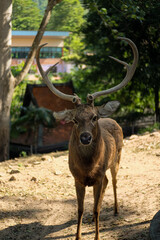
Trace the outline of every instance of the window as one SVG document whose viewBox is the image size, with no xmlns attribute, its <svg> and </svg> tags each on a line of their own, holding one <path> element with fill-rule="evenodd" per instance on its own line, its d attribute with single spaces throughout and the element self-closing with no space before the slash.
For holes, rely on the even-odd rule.
<svg viewBox="0 0 160 240">
<path fill-rule="evenodd" d="M 40 58 L 61 58 L 62 56 L 62 48 L 60 47 L 45 47 L 41 49 L 40 54 Z M 30 50 L 30 48 L 28 47 L 12 47 L 12 58 L 20 59 L 25 58 L 27 58 L 28 54 Z"/>
<path fill-rule="evenodd" d="M 40 58 L 60 58 L 62 55 L 62 48 L 58 47 L 45 47 L 41 49 L 40 54 Z"/>
</svg>

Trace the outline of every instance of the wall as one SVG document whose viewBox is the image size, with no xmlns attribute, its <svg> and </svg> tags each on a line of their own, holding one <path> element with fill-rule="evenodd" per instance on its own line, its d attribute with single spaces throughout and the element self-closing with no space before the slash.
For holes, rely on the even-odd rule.
<svg viewBox="0 0 160 240">
<path fill-rule="evenodd" d="M 12 46 L 15 47 L 26 47 L 31 46 L 34 39 L 34 36 L 12 36 Z M 40 44 L 48 43 L 47 46 L 50 47 L 63 47 L 64 45 L 63 39 L 54 37 L 55 38 L 51 37 L 53 38 L 45 36 L 44 35 L 43 39 L 42 39 Z"/>
</svg>

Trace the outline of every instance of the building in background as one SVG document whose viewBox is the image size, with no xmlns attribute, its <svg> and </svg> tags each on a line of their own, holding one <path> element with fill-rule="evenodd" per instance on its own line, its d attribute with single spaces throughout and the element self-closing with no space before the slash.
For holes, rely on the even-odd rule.
<svg viewBox="0 0 160 240">
<path fill-rule="evenodd" d="M 22 133 L 18 136 L 10 139 L 10 152 L 11 156 L 18 156 L 20 152 L 24 151 L 28 153 L 37 152 L 41 153 L 46 152 L 50 152 L 56 150 L 60 150 L 68 148 L 69 135 L 70 136 L 73 124 L 71 123 L 65 124 L 65 121 L 57 122 L 54 127 L 49 129 L 41 125 L 37 126 L 38 128 L 37 133 L 30 130 L 30 127 L 26 126 L 26 131 Z M 69 72 L 71 65 L 67 64 L 60 59 L 63 55 L 64 39 L 69 36 L 69 32 L 58 32 L 48 31 L 45 32 L 40 44 L 49 43 L 41 49 L 40 56 L 40 62 L 44 70 L 46 70 L 51 66 L 58 62 L 60 62 L 54 72 Z M 72 102 L 66 101 L 58 97 L 52 93 L 46 85 L 28 84 L 26 90 L 24 97 L 23 103 L 23 107 L 28 108 L 26 107 L 33 106 L 39 108 L 43 107 L 51 110 L 52 111 L 61 111 L 65 109 L 72 109 L 74 106 Z M 37 32 L 35 31 L 12 31 L 12 66 L 17 65 L 23 62 L 27 57 Z M 55 87 L 64 93 L 73 95 L 75 91 L 74 91 L 73 87 L 72 82 L 67 83 L 63 84 L 55 83 Z M 27 78 L 30 80 L 37 80 L 34 78 L 35 74 L 31 75 Z M 37 66 L 35 59 L 33 64 Z"/>
<path fill-rule="evenodd" d="M 47 128 L 40 124 L 37 127 L 37 132 L 32 128 L 28 125 L 26 125 L 26 131 L 22 132 L 18 136 L 10 138 L 10 156 L 13 157 L 18 156 L 23 151 L 29 154 L 36 153 L 42 153 L 55 151 L 60 150 L 65 150 L 68 148 L 68 144 L 70 136 L 72 129 L 73 123 L 65 123 L 65 121 L 56 121 L 55 127 L 51 128 Z M 72 102 L 64 100 L 58 97 L 52 93 L 46 85 L 42 84 L 28 84 L 25 93 L 23 101 L 23 107 L 28 108 L 26 107 L 33 106 L 39 108 L 43 107 L 49 109 L 53 112 L 57 112 L 66 109 L 73 109 L 74 105 Z M 75 92 L 71 81 L 67 83 L 56 83 L 54 84 L 57 89 L 63 93 L 73 95 Z M 24 116 L 23 109 L 22 110 L 21 116 Z"/>
<path fill-rule="evenodd" d="M 40 44 L 48 43 L 47 44 L 42 50 L 41 48 L 40 58 L 40 62 L 44 70 L 48 69 L 51 66 L 60 61 L 60 62 L 56 67 L 57 68 L 53 71 L 58 73 L 61 72 L 69 72 L 73 65 L 65 63 L 61 61 L 60 60 L 63 55 L 64 41 L 64 39 L 68 37 L 69 36 L 69 32 L 48 31 L 47 30 L 44 34 Z M 32 43 L 37 33 L 37 31 L 12 31 L 12 66 L 20 64 L 20 63 L 26 59 L 32 45 Z M 36 60 L 34 60 L 34 65 L 36 65 Z"/>
</svg>

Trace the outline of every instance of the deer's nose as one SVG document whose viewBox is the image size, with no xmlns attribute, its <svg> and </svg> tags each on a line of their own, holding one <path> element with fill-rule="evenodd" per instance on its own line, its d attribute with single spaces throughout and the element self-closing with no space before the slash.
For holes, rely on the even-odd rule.
<svg viewBox="0 0 160 240">
<path fill-rule="evenodd" d="M 92 139 L 92 137 L 90 133 L 86 132 L 82 133 L 80 136 L 80 140 L 82 144 L 87 145 L 91 143 Z"/>
</svg>

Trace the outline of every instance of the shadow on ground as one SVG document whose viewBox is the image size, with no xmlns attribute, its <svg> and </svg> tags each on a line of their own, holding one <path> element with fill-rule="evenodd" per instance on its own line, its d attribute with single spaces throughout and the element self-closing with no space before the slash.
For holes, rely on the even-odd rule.
<svg viewBox="0 0 160 240">
<path fill-rule="evenodd" d="M 49 237 L 48 235 L 61 231 L 71 226 L 76 224 L 76 220 L 72 220 L 65 223 L 59 225 L 45 226 L 38 222 L 36 222 L 28 224 L 18 224 L 14 226 L 9 227 L 1 231 L 0 232 L 0 240 L 40 240 L 69 239 L 74 238 L 75 234 L 71 234 L 61 235 L 53 237 Z M 148 238 L 148 231 L 145 226 L 150 222 L 146 221 L 135 224 L 133 224 L 121 226 L 109 227 L 105 229 L 101 229 L 100 232 L 103 236 L 102 235 L 102 239 L 108 239 L 107 236 L 107 232 L 109 231 L 118 232 L 116 231 L 121 232 L 121 230 L 125 231 L 125 237 L 124 235 L 120 233 L 118 237 L 114 239 L 121 240 L 147 240 Z M 86 239 L 87 236 L 94 235 L 94 231 L 88 231 L 90 232 L 85 232 L 82 234 L 82 238 Z M 140 226 L 144 226 L 140 229 L 138 228 L 137 230 L 133 231 L 132 232 L 132 228 L 136 228 Z M 127 230 L 130 229 L 130 231 Z M 75 228 L 76 230 L 76 225 Z"/>
<path fill-rule="evenodd" d="M 74 239 L 76 228 L 77 221 L 76 216 L 74 219 L 58 224 L 46 225 L 44 225 L 38 221 L 34 221 L 28 224 L 19 224 L 12 226 L 6 228 L 0 231 L 0 240 L 39 240 L 70 239 Z M 150 221 L 149 220 L 145 221 L 140 221 L 136 223 L 123 223 L 122 218 L 126 217 L 131 214 L 132 215 L 136 211 L 129 212 L 123 208 L 122 216 L 116 217 L 113 216 L 113 208 L 109 206 L 107 208 L 103 208 L 101 212 L 100 223 L 100 231 L 101 239 L 110 239 L 108 236 L 115 236 L 111 239 L 121 240 L 148 240 L 149 225 Z M 91 220 L 92 216 L 89 208 L 88 212 L 86 209 L 84 216 L 82 230 L 82 239 L 90 239 L 94 238 L 94 223 L 88 221 L 89 218 Z M 0 212 L 0 220 L 4 220 L 2 218 L 13 217 L 21 218 L 22 216 L 31 220 L 32 219 L 30 215 L 36 215 L 37 211 L 31 209 L 29 210 L 25 210 L 9 212 Z M 61 201 L 65 204 L 73 204 L 73 201 Z M 72 228 L 70 231 L 66 229 Z"/>
</svg>

